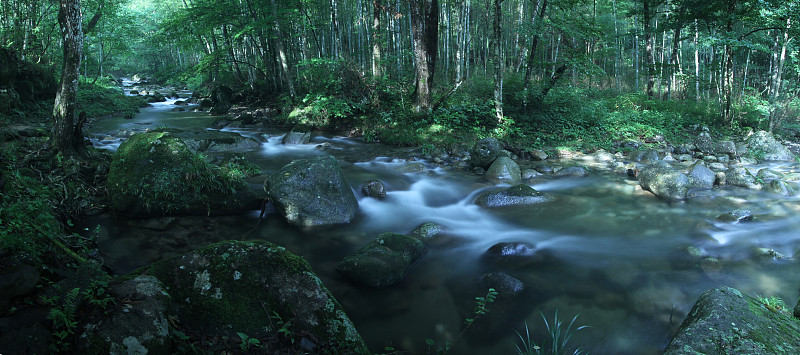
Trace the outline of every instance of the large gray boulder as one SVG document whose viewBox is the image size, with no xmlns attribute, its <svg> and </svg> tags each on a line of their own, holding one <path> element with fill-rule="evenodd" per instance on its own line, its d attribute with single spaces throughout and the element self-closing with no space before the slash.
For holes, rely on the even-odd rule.
<svg viewBox="0 0 800 355">
<path fill-rule="evenodd" d="M 690 179 L 684 174 L 676 170 L 666 162 L 660 161 L 646 167 L 639 172 L 639 181 L 642 188 L 652 193 L 661 198 L 674 201 L 685 199 L 689 188 L 691 187 Z"/>
<path fill-rule="evenodd" d="M 345 180 L 340 167 L 334 157 L 330 156 L 307 159 L 295 160 L 285 166 L 277 172 L 273 173 L 263 184 L 268 197 L 277 210 L 285 217 L 290 224 L 305 227 L 349 223 L 356 214 L 358 209 L 358 202 L 351 189 Z"/>
<path fill-rule="evenodd" d="M 191 130 L 169 129 L 160 129 L 159 132 L 168 132 L 171 136 L 181 140 L 193 151 L 197 153 L 241 153 L 255 151 L 261 149 L 261 144 L 253 138 L 245 137 L 233 132 L 226 132 L 214 130 Z"/>
<path fill-rule="evenodd" d="M 493 137 L 487 137 L 476 142 L 471 151 L 470 159 L 472 164 L 474 167 L 489 168 L 493 161 L 499 157 L 503 148 L 499 141 Z"/>
<path fill-rule="evenodd" d="M 795 159 L 794 155 L 784 146 L 773 137 L 773 135 L 765 131 L 758 131 L 748 138 L 747 143 L 751 153 L 757 158 L 762 161 L 787 161 Z"/>
<path fill-rule="evenodd" d="M 529 186 L 524 184 L 519 184 L 508 188 L 502 189 L 491 189 L 478 195 L 475 200 L 476 205 L 486 208 L 533 205 L 547 201 L 546 197 L 536 190 Z"/>
<path fill-rule="evenodd" d="M 733 288 L 726 287 L 708 291 L 701 295 L 681 325 L 679 330 L 665 351 L 665 355 L 691 354 L 800 354 L 800 323 L 786 310 L 771 302 L 763 302 L 755 298 L 745 295 Z"/>
<path fill-rule="evenodd" d="M 156 276 L 172 299 L 166 312 L 180 322 L 183 333 L 192 334 L 202 339 L 221 338 L 239 339 L 238 332 L 257 339 L 273 339 L 288 335 L 292 339 L 276 344 L 262 341 L 263 353 L 367 353 L 367 347 L 339 303 L 322 283 L 305 260 L 282 247 L 265 241 L 225 241 L 158 262 L 138 270 L 136 274 Z M 279 321 L 286 325 L 291 324 L 291 334 L 280 334 Z"/>
<path fill-rule="evenodd" d="M 688 176 L 692 187 L 709 188 L 713 187 L 716 177 L 714 172 L 702 163 L 697 163 L 691 170 Z"/>
<path fill-rule="evenodd" d="M 726 181 L 728 185 L 738 186 L 753 189 L 760 189 L 762 186 L 758 179 L 754 176 L 745 168 L 740 166 L 741 167 L 734 167 L 729 169 L 725 172 L 726 176 Z"/>
<path fill-rule="evenodd" d="M 415 237 L 392 233 L 383 233 L 363 247 L 346 257 L 337 267 L 337 271 L 357 282 L 373 287 L 385 287 L 396 283 L 401 280 L 414 262 L 424 253 L 425 249 L 423 242 Z"/>
<path fill-rule="evenodd" d="M 311 132 L 309 128 L 304 126 L 295 126 L 292 130 L 285 135 L 281 140 L 282 144 L 305 144 L 310 142 L 311 138 Z"/>
<path fill-rule="evenodd" d="M 504 183 L 512 185 L 521 183 L 521 171 L 519 165 L 510 158 L 504 156 L 500 156 L 494 161 L 486 172 L 485 176 L 490 181 L 496 183 Z"/>
</svg>

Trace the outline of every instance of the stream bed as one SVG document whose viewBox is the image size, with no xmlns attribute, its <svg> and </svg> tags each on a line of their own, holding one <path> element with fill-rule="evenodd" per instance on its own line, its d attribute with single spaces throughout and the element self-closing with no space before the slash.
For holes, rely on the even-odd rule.
<svg viewBox="0 0 800 355">
<path fill-rule="evenodd" d="M 443 167 L 418 158 L 426 167 L 418 172 L 404 172 L 414 152 L 407 148 L 365 143 L 361 140 L 319 133 L 306 145 L 281 145 L 280 140 L 285 131 L 242 129 L 235 132 L 260 140 L 262 149 L 244 155 L 268 175 L 294 159 L 326 154 L 335 155 L 359 201 L 359 214 L 351 224 L 306 230 L 290 226 L 272 210 L 259 222 L 259 210 L 238 216 L 188 217 L 131 220 L 108 213 L 84 221 L 90 233 L 95 233 L 107 266 L 123 275 L 141 266 L 222 240 L 268 240 L 304 257 L 343 306 L 374 353 L 388 347 L 420 354 L 429 350 L 426 339 L 433 339 L 438 346 L 455 341 L 452 354 L 512 354 L 517 330 L 524 332 L 526 322 L 534 339 L 541 341 L 545 333 L 542 315 L 551 322 L 556 313 L 566 323 L 579 314 L 576 324 L 592 326 L 579 332 L 570 343 L 594 354 L 657 354 L 662 352 L 699 295 L 711 288 L 730 286 L 753 295 L 782 298 L 791 309 L 799 296 L 800 268 L 794 257 L 800 237 L 800 206 L 796 198 L 785 198 L 758 191 L 732 187 L 693 191 L 687 202 L 669 203 L 641 190 L 636 181 L 608 169 L 603 163 L 589 160 L 574 161 L 518 162 L 524 170 L 540 164 L 588 166 L 589 177 L 538 176 L 526 182 L 550 200 L 535 206 L 485 209 L 473 204 L 474 195 L 493 186 L 474 173 Z M 383 232 L 408 233 L 423 222 L 435 222 L 445 227 L 445 232 L 433 242 L 400 283 L 381 290 L 356 286 L 334 271 L 343 257 Z M 119 131 L 136 132 L 154 128 L 205 129 L 216 119 L 203 112 L 172 112 L 174 99 L 145 109 L 133 119 L 104 119 L 89 129 L 94 145 L 114 151 L 125 135 Z M 504 272 L 523 282 L 526 291 L 514 301 L 489 304 L 487 316 L 478 319 L 465 335 L 459 335 L 474 306 L 475 298 L 487 294 L 482 279 L 488 272 Z M 538 262 L 501 267 L 484 261 L 483 252 L 499 242 L 531 243 L 543 257 Z M 360 185 L 372 179 L 382 180 L 389 194 L 380 201 L 360 194 Z M 747 222 L 720 222 L 718 216 L 741 209 L 749 210 L 755 218 Z M 791 164 L 771 164 L 773 170 L 794 171 L 798 167 Z M 314 148 L 323 142 L 331 145 L 324 152 Z M 263 182 L 263 177 L 251 181 L 256 187 Z"/>
</svg>

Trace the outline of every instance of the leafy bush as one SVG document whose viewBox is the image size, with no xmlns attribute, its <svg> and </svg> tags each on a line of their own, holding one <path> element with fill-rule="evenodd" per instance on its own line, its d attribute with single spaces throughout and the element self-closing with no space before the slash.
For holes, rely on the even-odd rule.
<svg viewBox="0 0 800 355">
<path fill-rule="evenodd" d="M 133 117 L 140 107 L 144 107 L 148 105 L 143 98 L 138 96 L 126 96 L 119 87 L 115 83 L 108 81 L 101 81 L 93 82 L 83 81 L 79 86 L 77 97 L 76 112 L 86 112 L 87 116 L 91 118 L 95 118 L 109 116 L 118 114 L 128 118 Z"/>
</svg>

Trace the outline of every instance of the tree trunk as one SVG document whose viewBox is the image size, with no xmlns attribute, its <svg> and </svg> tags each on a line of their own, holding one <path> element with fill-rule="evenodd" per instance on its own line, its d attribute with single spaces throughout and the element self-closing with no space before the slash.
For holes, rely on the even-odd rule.
<svg viewBox="0 0 800 355">
<path fill-rule="evenodd" d="M 58 19 L 61 27 L 63 46 L 63 59 L 61 85 L 55 98 L 53 114 L 54 122 L 52 136 L 53 146 L 57 151 L 66 156 L 71 156 L 80 151 L 83 142 L 75 139 L 74 123 L 79 74 L 83 45 L 82 18 L 80 0 L 61 0 Z"/>
<path fill-rule="evenodd" d="M 646 81 L 647 79 L 646 93 L 648 97 L 652 97 L 654 94 L 653 90 L 654 86 L 654 60 L 653 49 L 654 43 L 651 26 L 651 18 L 650 0 L 643 0 L 643 14 L 642 19 L 645 42 L 646 72 Z"/>
<path fill-rule="evenodd" d="M 381 0 L 373 0 L 373 13 L 372 36 L 372 75 L 377 78 L 381 76 L 381 51 L 380 30 L 381 26 L 380 15 L 383 9 L 381 4 Z"/>
<path fill-rule="evenodd" d="M 531 79 L 534 60 L 540 37 L 538 30 L 532 41 L 531 48 L 528 54 L 528 59 L 523 82 L 523 105 L 527 107 L 528 100 L 527 99 L 527 95 Z M 534 8 L 534 15 L 531 21 L 534 28 L 538 18 L 540 20 L 544 18 L 548 0 L 538 0 Z"/>
<path fill-rule="evenodd" d="M 501 55 L 501 34 L 502 36 L 501 26 L 502 10 L 501 5 L 504 0 L 494 0 L 494 20 L 493 27 L 492 46 L 494 66 L 494 78 L 495 82 L 494 95 L 496 117 L 499 123 L 503 120 L 503 76 L 504 64 Z"/>
<path fill-rule="evenodd" d="M 414 61 L 416 68 L 415 103 L 414 108 L 416 112 L 424 112 L 430 109 L 431 105 L 431 91 L 432 81 L 435 70 L 435 64 L 438 48 L 438 0 L 414 0 L 410 2 L 410 17 L 414 57 Z"/>
<path fill-rule="evenodd" d="M 282 33 L 278 19 L 281 16 L 277 16 L 274 20 L 273 28 L 276 36 L 275 43 L 278 56 L 278 59 L 280 66 L 281 79 L 286 86 L 289 92 L 291 100 L 294 101 L 295 97 L 295 90 L 289 69 L 287 57 L 284 46 Z M 275 0 L 271 0 L 273 8 L 277 11 L 278 9 L 276 5 Z"/>
</svg>

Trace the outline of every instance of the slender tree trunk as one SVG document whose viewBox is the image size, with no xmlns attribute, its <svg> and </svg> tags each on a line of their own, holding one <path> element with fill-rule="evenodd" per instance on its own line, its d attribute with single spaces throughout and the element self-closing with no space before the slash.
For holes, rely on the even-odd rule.
<svg viewBox="0 0 800 355">
<path fill-rule="evenodd" d="M 498 122 L 503 121 L 503 78 L 504 62 L 501 56 L 502 44 L 501 39 L 502 31 L 501 27 L 502 11 L 501 7 L 503 0 L 494 0 L 494 14 L 492 44 L 494 67 L 494 74 L 495 86 L 494 91 L 495 111 Z"/>
<path fill-rule="evenodd" d="M 415 67 L 416 67 L 415 103 L 414 108 L 416 112 L 427 112 L 431 107 L 431 93 L 432 81 L 435 71 L 435 65 L 438 47 L 438 0 L 412 0 L 410 3 L 410 15 Z"/>
<path fill-rule="evenodd" d="M 699 28 L 697 18 L 694 22 L 695 27 L 694 40 L 694 58 L 695 66 L 694 70 L 695 76 L 695 101 L 700 102 L 700 71 L 699 48 Z"/>
<path fill-rule="evenodd" d="M 777 103 L 780 92 L 783 72 L 785 63 L 787 47 L 790 41 L 789 36 L 789 31 L 791 28 L 791 18 L 787 20 L 785 29 L 783 32 L 783 37 L 781 43 L 781 48 L 780 53 L 776 67 L 776 71 L 774 83 L 774 90 L 771 90 L 770 100 L 772 104 L 770 116 L 769 127 L 770 132 L 779 127 L 781 123 L 781 109 L 779 108 Z"/>
<path fill-rule="evenodd" d="M 72 156 L 79 152 L 83 142 L 76 139 L 76 133 L 74 128 L 75 116 L 75 110 L 83 43 L 82 18 L 80 0 L 60 0 L 59 23 L 60 23 L 63 43 L 63 59 L 61 85 L 55 98 L 53 114 L 54 122 L 52 137 L 54 148 L 65 156 Z"/>
<path fill-rule="evenodd" d="M 377 78 L 381 76 L 381 40 L 380 31 L 381 25 L 380 16 L 383 9 L 381 0 L 373 0 L 373 12 L 372 35 L 372 75 Z"/>
<path fill-rule="evenodd" d="M 652 17 L 650 6 L 650 0 L 643 0 L 643 12 L 642 21 L 645 40 L 645 55 L 647 64 L 646 71 L 647 80 L 646 93 L 649 98 L 654 96 L 653 88 L 654 90 L 654 56 L 653 52 L 654 42 L 652 34 L 651 23 Z"/>
<path fill-rule="evenodd" d="M 533 37 L 530 49 L 528 53 L 528 57 L 523 84 L 523 104 L 526 108 L 528 103 L 527 97 L 532 74 L 534 59 L 540 38 L 539 30 Z M 534 7 L 534 14 L 531 20 L 533 26 L 535 29 L 536 21 L 544 18 L 548 0 L 537 0 L 536 4 Z"/>
<path fill-rule="evenodd" d="M 286 86 L 289 92 L 291 100 L 294 101 L 295 97 L 295 90 L 291 75 L 289 68 L 286 52 L 284 47 L 282 31 L 278 20 L 279 16 L 276 16 L 273 24 L 273 29 L 276 36 L 275 42 L 280 68 L 280 75 L 283 82 Z M 275 0 L 271 0 L 273 8 L 276 12 L 278 9 L 276 5 Z"/>
</svg>

